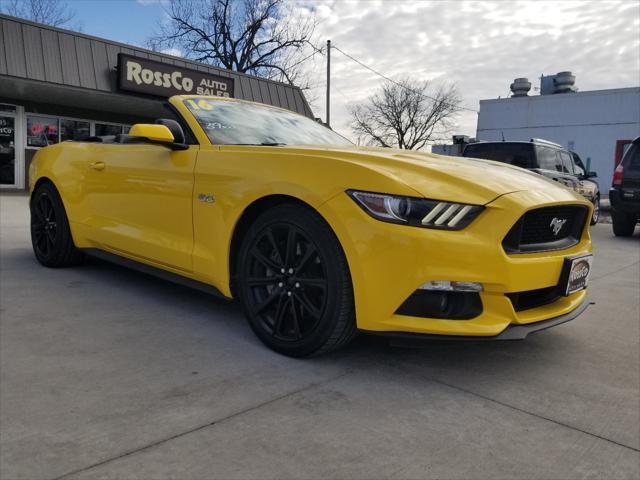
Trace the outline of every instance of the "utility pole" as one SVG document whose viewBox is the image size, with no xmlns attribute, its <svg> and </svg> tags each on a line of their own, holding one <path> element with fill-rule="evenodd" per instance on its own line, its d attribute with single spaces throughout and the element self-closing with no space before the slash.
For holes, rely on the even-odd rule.
<svg viewBox="0 0 640 480">
<path fill-rule="evenodd" d="M 330 128 L 330 66 L 331 44 L 331 40 L 327 40 L 327 68 L 326 91 L 326 126 Z"/>
</svg>

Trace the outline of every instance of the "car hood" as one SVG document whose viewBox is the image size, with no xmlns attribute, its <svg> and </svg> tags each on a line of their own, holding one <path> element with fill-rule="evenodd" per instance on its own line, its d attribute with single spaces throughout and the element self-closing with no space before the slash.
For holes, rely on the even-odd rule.
<svg viewBox="0 0 640 480">
<path fill-rule="evenodd" d="M 544 191 L 550 201 L 567 199 L 567 188 L 540 175 L 521 168 L 497 162 L 468 158 L 443 156 L 424 152 L 374 147 L 310 147 L 294 147 L 306 151 L 313 150 L 313 156 L 326 156 L 352 163 L 384 173 L 411 188 L 426 198 L 455 201 L 484 205 L 505 194 L 527 190 Z"/>
</svg>

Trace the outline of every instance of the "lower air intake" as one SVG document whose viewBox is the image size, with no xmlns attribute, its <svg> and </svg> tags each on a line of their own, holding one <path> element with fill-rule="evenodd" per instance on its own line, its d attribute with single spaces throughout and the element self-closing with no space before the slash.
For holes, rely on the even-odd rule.
<svg viewBox="0 0 640 480">
<path fill-rule="evenodd" d="M 560 298 L 559 290 L 557 286 L 550 287 L 539 289 L 505 294 L 510 300 L 516 312 L 535 308 L 555 302 Z"/>
</svg>

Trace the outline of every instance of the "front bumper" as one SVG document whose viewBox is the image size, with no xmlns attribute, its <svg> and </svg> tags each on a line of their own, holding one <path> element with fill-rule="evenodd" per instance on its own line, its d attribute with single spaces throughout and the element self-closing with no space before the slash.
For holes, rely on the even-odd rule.
<svg viewBox="0 0 640 480">
<path fill-rule="evenodd" d="M 338 195 L 320 207 L 320 211 L 332 226 L 345 251 L 352 277 L 358 329 L 374 332 L 399 332 L 446 336 L 467 336 L 495 338 L 510 327 L 532 324 L 579 312 L 586 296 L 585 290 L 535 308 L 517 311 L 506 294 L 547 288 L 558 285 L 565 257 L 591 253 L 591 245 L 587 221 L 579 243 L 566 250 L 507 255 L 502 247 L 502 241 L 512 227 L 527 210 L 553 205 L 580 204 L 587 206 L 591 215 L 592 204 L 568 191 L 564 193 L 554 192 L 554 199 L 544 192 L 525 191 L 506 194 L 487 204 L 484 212 L 468 227 L 459 231 L 444 231 L 384 223 L 369 217 L 346 195 Z M 482 313 L 474 318 L 462 320 L 417 317 L 397 314 L 398 307 L 423 283 L 438 280 L 447 280 L 483 283 L 484 291 L 480 293 Z"/>
<path fill-rule="evenodd" d="M 413 333 L 393 332 L 363 332 L 382 336 L 389 339 L 391 345 L 411 348 L 424 346 L 425 342 L 429 342 L 433 340 L 442 341 L 494 341 L 523 340 L 530 334 L 535 333 L 565 323 L 574 319 L 584 312 L 591 303 L 585 301 L 571 312 L 560 316 L 526 325 L 510 325 L 502 332 L 495 336 L 468 336 L 417 334 Z"/>
<path fill-rule="evenodd" d="M 611 188 L 609 192 L 609 196 L 611 207 L 614 210 L 618 212 L 623 212 L 629 214 L 635 214 L 640 215 L 640 201 L 633 199 L 630 200 L 622 198 L 621 193 L 621 189 L 617 188 Z"/>
</svg>

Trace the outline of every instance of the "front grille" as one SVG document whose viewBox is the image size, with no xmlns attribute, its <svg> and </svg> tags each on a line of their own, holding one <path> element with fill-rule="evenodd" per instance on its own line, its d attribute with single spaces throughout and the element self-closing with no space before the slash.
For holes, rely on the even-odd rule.
<svg viewBox="0 0 640 480">
<path fill-rule="evenodd" d="M 533 210 L 524 214 L 520 244 L 523 245 L 547 243 L 569 237 L 573 232 L 574 222 L 581 220 L 583 207 L 564 206 L 560 207 L 550 207 Z M 560 225 L 560 228 L 556 236 L 553 226 L 554 220 L 556 225 Z"/>
<path fill-rule="evenodd" d="M 526 212 L 512 228 L 503 241 L 503 247 L 507 253 L 525 253 L 569 248 L 579 242 L 587 217 L 588 209 L 580 205 L 563 205 L 557 206 L 540 208 Z"/>
<path fill-rule="evenodd" d="M 556 286 L 534 290 L 505 294 L 511 301 L 516 312 L 539 307 L 548 304 L 555 302 L 560 297 L 558 287 Z"/>
</svg>

